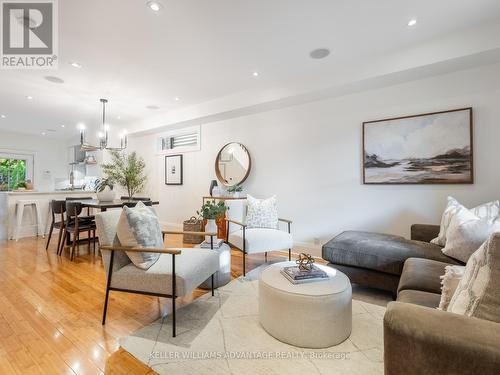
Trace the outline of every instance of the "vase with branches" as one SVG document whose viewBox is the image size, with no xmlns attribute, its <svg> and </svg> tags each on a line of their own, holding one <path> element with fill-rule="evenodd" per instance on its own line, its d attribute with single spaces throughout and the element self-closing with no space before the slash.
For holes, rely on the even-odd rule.
<svg viewBox="0 0 500 375">
<path fill-rule="evenodd" d="M 147 176 L 145 172 L 145 163 L 143 158 L 139 156 L 134 152 L 127 154 L 117 151 L 110 151 L 111 161 L 112 162 L 103 164 L 102 167 L 103 172 L 109 180 L 121 186 L 127 190 L 128 197 L 131 198 L 137 193 L 143 190 L 147 182 Z"/>
</svg>

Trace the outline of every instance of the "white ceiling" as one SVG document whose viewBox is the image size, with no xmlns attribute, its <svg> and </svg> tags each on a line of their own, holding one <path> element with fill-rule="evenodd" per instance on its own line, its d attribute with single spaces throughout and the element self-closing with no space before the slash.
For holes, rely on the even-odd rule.
<svg viewBox="0 0 500 375">
<path fill-rule="evenodd" d="M 497 22 L 500 18 L 500 0 L 289 0 L 161 0 L 164 6 L 161 12 L 153 13 L 143 0 L 59 0 L 59 69 L 48 71 L 26 70 L 20 71 L 0 70 L 0 113 L 8 117 L 0 120 L 0 130 L 40 134 L 48 129 L 57 130 L 46 134 L 51 137 L 77 135 L 76 124 L 82 121 L 97 129 L 100 119 L 100 97 L 109 98 L 109 122 L 113 127 L 139 129 L 145 118 L 155 118 L 158 126 L 163 125 L 162 117 L 219 98 L 247 92 L 263 97 L 269 93 L 289 90 L 294 82 L 321 82 L 362 62 L 366 65 L 382 56 L 392 54 L 469 28 Z M 333 53 L 325 60 L 313 60 L 308 57 L 310 50 L 327 46 Z M 56 76 L 65 80 L 64 85 L 47 82 L 43 76 Z M 419 21 L 415 27 L 409 28 L 406 23 L 414 17 Z M 80 70 L 69 65 L 72 60 L 84 65 Z M 159 110 L 146 109 L 147 105 L 157 105 Z M 30 101 L 26 100 L 27 94 L 35 98 Z M 255 71 L 259 72 L 258 78 L 251 75 Z"/>
</svg>

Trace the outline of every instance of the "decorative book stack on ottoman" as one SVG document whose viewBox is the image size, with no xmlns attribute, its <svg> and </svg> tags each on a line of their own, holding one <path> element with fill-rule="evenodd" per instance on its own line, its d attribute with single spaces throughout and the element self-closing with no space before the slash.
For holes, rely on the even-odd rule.
<svg viewBox="0 0 500 375">
<path fill-rule="evenodd" d="M 293 284 L 302 284 L 300 283 L 319 281 L 328 278 L 328 274 L 324 271 L 314 265 L 315 260 L 310 254 L 301 253 L 296 261 L 296 265 L 282 268 L 280 272 L 286 278 Z"/>
</svg>

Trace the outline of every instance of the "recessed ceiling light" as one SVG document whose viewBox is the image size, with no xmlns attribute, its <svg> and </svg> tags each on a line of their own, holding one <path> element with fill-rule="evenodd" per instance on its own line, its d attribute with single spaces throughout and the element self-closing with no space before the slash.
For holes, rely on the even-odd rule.
<svg viewBox="0 0 500 375">
<path fill-rule="evenodd" d="M 64 123 L 62 126 L 61 124 L 61 128 L 65 128 L 65 127 Z"/>
<path fill-rule="evenodd" d="M 0 114 L 0 118 L 5 119 L 6 117 L 6 115 L 2 114 L 1 116 Z"/>
<path fill-rule="evenodd" d="M 48 81 L 54 83 L 60 84 L 64 83 L 64 80 L 58 77 L 54 76 L 45 76 L 44 78 Z"/>
<path fill-rule="evenodd" d="M 82 68 L 82 65 L 80 63 L 76 62 L 71 62 L 70 65 L 75 68 Z"/>
<path fill-rule="evenodd" d="M 120 120 L 121 118 L 121 116 L 117 116 L 117 119 Z"/>
<path fill-rule="evenodd" d="M 44 132 L 42 132 L 41 135 L 45 136 L 47 134 Z"/>
<path fill-rule="evenodd" d="M 32 100 L 33 98 L 33 97 L 28 95 L 27 97 L 26 95 L 26 99 L 28 100 Z"/>
<path fill-rule="evenodd" d="M 147 4 L 148 7 L 152 10 L 156 12 L 160 11 L 162 8 L 163 7 L 161 3 L 157 1 L 148 1 Z"/>
<path fill-rule="evenodd" d="M 326 48 L 319 48 L 310 52 L 310 57 L 314 59 L 321 59 L 325 58 L 330 55 L 330 50 Z"/>
<path fill-rule="evenodd" d="M 81 131 L 85 130 L 86 127 L 84 123 L 79 123 L 77 126 L 77 128 Z"/>
<path fill-rule="evenodd" d="M 150 105 L 146 106 L 146 108 L 151 110 L 155 110 L 159 109 L 159 106 L 155 105 Z"/>
<path fill-rule="evenodd" d="M 175 101 L 179 101 L 181 99 L 179 97 L 175 97 L 174 99 Z"/>
<path fill-rule="evenodd" d="M 251 74 L 255 77 L 259 76 L 259 73 L 256 71 Z"/>
<path fill-rule="evenodd" d="M 417 20 L 415 19 L 411 19 L 408 23 L 407 25 L 410 27 L 415 26 L 417 24 Z"/>
</svg>

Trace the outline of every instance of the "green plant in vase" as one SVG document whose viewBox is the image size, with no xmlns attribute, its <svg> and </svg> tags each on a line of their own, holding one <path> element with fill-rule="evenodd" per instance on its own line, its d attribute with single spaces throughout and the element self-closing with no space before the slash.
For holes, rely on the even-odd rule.
<svg viewBox="0 0 500 375">
<path fill-rule="evenodd" d="M 26 190 L 27 188 L 27 183 L 24 181 L 19 181 L 16 186 L 17 190 Z"/>
<path fill-rule="evenodd" d="M 103 192 L 108 186 L 109 190 L 113 190 L 114 186 L 114 185 L 111 179 L 109 178 L 103 178 L 101 179 L 97 179 L 95 183 L 95 191 L 96 193 Z"/>
<path fill-rule="evenodd" d="M 95 187 L 95 192 L 97 193 L 97 197 L 99 201 L 113 201 L 115 197 L 115 192 L 112 190 L 114 189 L 114 185 L 113 181 L 109 178 L 104 178 L 96 180 Z"/>
<path fill-rule="evenodd" d="M 143 158 L 139 156 L 134 152 L 127 154 L 117 151 L 110 151 L 111 158 L 111 162 L 103 164 L 102 167 L 103 172 L 107 178 L 127 190 L 128 197 L 131 198 L 137 193 L 143 190 L 147 182 L 147 176 L 145 172 L 145 163 Z"/>
<path fill-rule="evenodd" d="M 223 201 L 215 202 L 215 200 L 210 200 L 204 203 L 199 211 L 197 211 L 197 214 L 204 219 L 208 221 L 205 226 L 205 232 L 212 232 L 217 233 L 217 228 L 216 219 L 224 215 L 226 210 L 230 208 L 226 207 Z M 210 236 L 206 236 L 204 241 L 210 242 Z"/>
<path fill-rule="evenodd" d="M 239 195 L 242 191 L 243 189 L 241 185 L 239 184 L 234 184 L 236 185 L 229 186 L 227 190 L 228 192 L 229 193 L 235 197 L 239 197 Z"/>
</svg>

